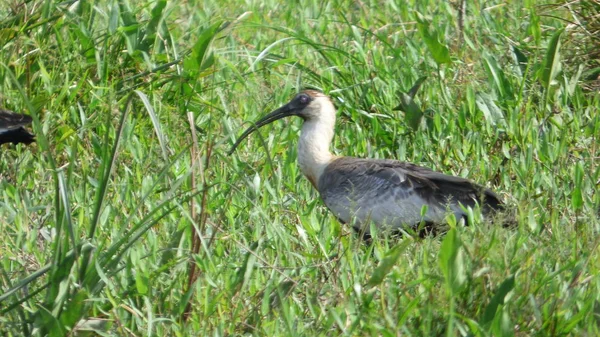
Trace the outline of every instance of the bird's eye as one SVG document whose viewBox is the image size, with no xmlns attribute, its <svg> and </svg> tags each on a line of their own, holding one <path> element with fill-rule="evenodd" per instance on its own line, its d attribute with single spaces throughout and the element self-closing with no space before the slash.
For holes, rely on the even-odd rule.
<svg viewBox="0 0 600 337">
<path fill-rule="evenodd" d="M 300 103 L 304 105 L 304 104 L 308 104 L 310 100 L 310 99 L 307 95 L 303 94 L 304 95 L 300 95 L 299 100 Z"/>
</svg>

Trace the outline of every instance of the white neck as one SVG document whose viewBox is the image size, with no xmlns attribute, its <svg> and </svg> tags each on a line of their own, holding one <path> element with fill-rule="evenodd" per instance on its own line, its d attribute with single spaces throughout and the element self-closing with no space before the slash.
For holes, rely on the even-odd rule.
<svg viewBox="0 0 600 337">
<path fill-rule="evenodd" d="M 334 135 L 335 113 L 335 109 L 332 113 L 322 118 L 309 119 L 305 121 L 302 127 L 300 138 L 298 145 L 298 163 L 302 172 L 311 182 L 315 188 L 318 188 L 318 181 L 324 170 L 333 158 L 329 150 Z"/>
</svg>

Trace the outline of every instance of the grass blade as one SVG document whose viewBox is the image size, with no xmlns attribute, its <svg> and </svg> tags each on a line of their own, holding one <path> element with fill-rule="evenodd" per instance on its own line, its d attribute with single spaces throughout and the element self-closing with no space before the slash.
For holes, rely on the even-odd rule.
<svg viewBox="0 0 600 337">
<path fill-rule="evenodd" d="M 541 70 L 541 74 L 540 79 L 543 86 L 548 90 L 557 76 L 561 69 L 560 56 L 560 38 L 564 30 L 564 28 L 556 31 L 553 35 L 551 39 L 547 48 L 546 53 Z"/>
<path fill-rule="evenodd" d="M 449 50 L 447 46 L 440 41 L 440 37 L 438 32 L 433 30 L 431 22 L 418 12 L 415 12 L 415 16 L 417 21 L 417 25 L 419 32 L 425 43 L 430 54 L 437 64 L 440 65 L 450 63 L 451 61 Z"/>
<path fill-rule="evenodd" d="M 505 304 L 505 299 L 509 292 L 512 291 L 515 285 L 515 279 L 514 274 L 505 279 L 502 283 L 498 288 L 496 292 L 490 302 L 486 307 L 482 317 L 480 321 L 480 324 L 487 329 L 491 324 L 495 317 L 499 314 L 501 314 L 497 309 Z"/>
<path fill-rule="evenodd" d="M 133 91 L 139 96 L 143 103 L 150 117 L 161 148 L 164 160 L 168 162 L 168 153 L 166 145 L 165 135 L 162 130 L 160 121 L 154 109 L 147 96 L 142 92 L 138 90 Z"/>
<path fill-rule="evenodd" d="M 388 251 L 375 269 L 371 277 L 366 284 L 366 288 L 371 288 L 377 286 L 381 284 L 392 269 L 396 263 L 403 252 L 404 252 L 411 242 L 410 240 L 406 239 Z"/>
</svg>

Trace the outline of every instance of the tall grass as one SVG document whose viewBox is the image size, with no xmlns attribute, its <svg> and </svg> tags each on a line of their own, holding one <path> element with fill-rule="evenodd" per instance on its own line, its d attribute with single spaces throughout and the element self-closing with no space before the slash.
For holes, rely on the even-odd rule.
<svg viewBox="0 0 600 337">
<path fill-rule="evenodd" d="M 599 335 L 599 265 L 600 196 L 599 95 L 586 81 L 591 63 L 577 62 L 579 34 L 573 34 L 568 9 L 539 3 L 459 2 L 420 1 L 302 2 L 126 1 L 32 1 L 0 3 L 0 96 L 3 107 L 33 115 L 36 146 L 5 146 L 0 155 L 0 281 L 0 331 L 7 336 L 40 335 L 289 335 L 471 335 L 476 336 Z M 405 160 L 475 180 L 497 190 L 514 212 L 519 226 L 509 229 L 475 220 L 469 227 L 453 226 L 445 236 L 395 239 L 380 237 L 368 246 L 330 214 L 296 166 L 296 142 L 300 121 L 278 122 L 252 135 L 231 157 L 225 154 L 240 131 L 271 109 L 285 102 L 304 85 L 319 88 L 333 97 L 339 111 L 333 151 L 344 155 Z M 592 2 L 578 1 L 569 6 L 588 6 Z"/>
</svg>

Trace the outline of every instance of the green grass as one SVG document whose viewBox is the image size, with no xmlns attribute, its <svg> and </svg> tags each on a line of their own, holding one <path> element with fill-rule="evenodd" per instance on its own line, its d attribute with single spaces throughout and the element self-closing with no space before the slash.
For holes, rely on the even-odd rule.
<svg viewBox="0 0 600 337">
<path fill-rule="evenodd" d="M 3 146 L 0 155 L 0 335 L 201 336 L 205 335 L 310 336 L 356 335 L 593 336 L 600 334 L 600 194 L 596 191 L 600 182 L 600 96 L 586 80 L 595 61 L 581 59 L 591 40 L 579 26 L 567 26 L 581 6 L 594 6 L 590 0 L 561 7 L 530 1 L 519 3 L 469 1 L 461 21 L 456 2 L 316 1 L 283 4 L 279 1 L 95 1 L 64 2 L 31 0 L 0 3 L 0 99 L 3 107 L 33 115 L 36 146 Z M 515 212 L 519 227 L 510 229 L 479 221 L 451 229 L 445 236 L 396 240 L 379 237 L 368 246 L 329 213 L 295 163 L 300 120 L 279 121 L 250 136 L 232 156 L 225 155 L 237 135 L 253 121 L 291 98 L 303 86 L 319 87 L 333 97 L 339 110 L 334 152 L 345 155 L 405 160 L 472 179 L 495 189 Z M 427 76 L 415 98 L 416 110 L 407 114 L 393 109 L 419 78 Z M 423 113 L 421 123 L 414 123 L 415 113 Z"/>
</svg>

